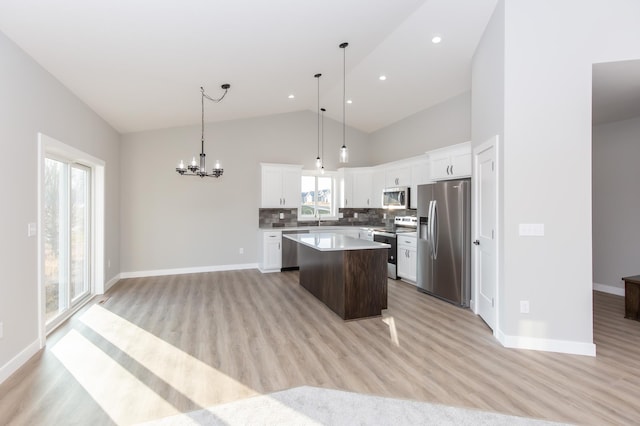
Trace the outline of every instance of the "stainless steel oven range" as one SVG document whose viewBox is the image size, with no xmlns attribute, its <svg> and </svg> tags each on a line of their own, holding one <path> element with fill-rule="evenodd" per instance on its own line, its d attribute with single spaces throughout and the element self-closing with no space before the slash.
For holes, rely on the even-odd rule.
<svg viewBox="0 0 640 426">
<path fill-rule="evenodd" d="M 388 278 L 397 279 L 397 234 L 409 232 L 416 232 L 417 226 L 417 218 L 414 216 L 396 216 L 394 219 L 394 223 L 392 226 L 383 228 L 374 228 L 373 237 L 374 241 L 385 243 L 391 246 L 388 253 Z"/>
</svg>

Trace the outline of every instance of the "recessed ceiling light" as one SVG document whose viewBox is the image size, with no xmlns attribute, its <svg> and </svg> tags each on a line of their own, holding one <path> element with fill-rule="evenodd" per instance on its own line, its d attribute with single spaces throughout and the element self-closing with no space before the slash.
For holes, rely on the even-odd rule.
<svg viewBox="0 0 640 426">
<path fill-rule="evenodd" d="M 442 40 L 442 37 L 439 35 L 434 35 L 431 41 L 435 44 L 439 44 Z"/>
<path fill-rule="evenodd" d="M 345 102 L 348 104 L 352 104 L 354 102 L 350 99 L 349 99 Z"/>
<path fill-rule="evenodd" d="M 294 99 L 295 98 L 294 94 L 289 94 L 291 95 L 288 95 L 289 100 L 290 99 Z"/>
<path fill-rule="evenodd" d="M 388 78 L 384 75 L 380 75 L 379 78 L 379 80 L 384 81 Z"/>
</svg>

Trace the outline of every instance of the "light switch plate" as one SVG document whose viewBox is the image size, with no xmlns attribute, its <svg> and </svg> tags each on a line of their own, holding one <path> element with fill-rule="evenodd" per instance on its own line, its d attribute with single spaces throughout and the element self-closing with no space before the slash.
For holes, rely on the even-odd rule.
<svg viewBox="0 0 640 426">
<path fill-rule="evenodd" d="M 544 236 L 544 224 L 519 224 L 519 236 Z"/>
<path fill-rule="evenodd" d="M 31 237 L 37 235 L 37 230 L 36 223 L 29 223 L 28 226 L 28 236 Z"/>
</svg>

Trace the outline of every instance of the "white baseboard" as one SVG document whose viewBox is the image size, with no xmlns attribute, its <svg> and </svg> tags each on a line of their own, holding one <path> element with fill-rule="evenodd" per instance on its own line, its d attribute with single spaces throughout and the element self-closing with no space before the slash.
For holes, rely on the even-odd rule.
<svg viewBox="0 0 640 426">
<path fill-rule="evenodd" d="M 112 278 L 104 284 L 104 292 L 106 292 L 121 279 L 121 274 L 118 274 Z"/>
<path fill-rule="evenodd" d="M 270 273 L 281 272 L 281 269 L 263 269 L 258 266 L 258 270 L 262 273 Z"/>
<path fill-rule="evenodd" d="M 41 349 L 40 342 L 39 338 L 29 345 L 17 355 L 7 363 L 4 366 L 0 367 L 0 385 L 13 374 L 33 356 Z"/>
<path fill-rule="evenodd" d="M 593 288 L 594 290 L 602 292 L 620 296 L 625 296 L 625 289 L 622 287 L 613 286 L 609 285 L 594 283 L 593 284 Z"/>
<path fill-rule="evenodd" d="M 253 269 L 257 269 L 259 265 L 255 264 L 245 264 L 223 265 L 208 266 L 202 267 L 181 268 L 157 270 L 127 272 L 123 272 L 119 275 L 119 279 L 146 277 L 172 275 L 176 275 L 198 273 L 223 271 Z"/>
<path fill-rule="evenodd" d="M 502 332 L 498 331 L 495 336 L 501 344 L 507 348 L 535 350 L 541 351 L 562 353 L 589 356 L 596 356 L 596 345 L 592 343 L 546 339 L 522 336 L 512 336 L 506 335 Z"/>
</svg>

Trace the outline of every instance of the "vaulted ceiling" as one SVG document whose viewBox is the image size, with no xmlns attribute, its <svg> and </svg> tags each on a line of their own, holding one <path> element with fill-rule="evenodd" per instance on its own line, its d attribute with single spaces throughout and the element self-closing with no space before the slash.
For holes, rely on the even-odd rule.
<svg viewBox="0 0 640 426">
<path fill-rule="evenodd" d="M 3 0 L 0 4 L 0 29 L 69 89 L 121 133 L 194 124 L 200 122 L 200 85 L 213 97 L 219 97 L 221 83 L 231 83 L 231 88 L 224 103 L 206 106 L 206 122 L 268 115 L 317 108 L 317 82 L 313 74 L 321 73 L 320 102 L 330 117 L 342 120 L 343 72 L 343 51 L 337 46 L 346 40 L 346 95 L 353 103 L 346 105 L 347 124 L 368 133 L 469 90 L 471 57 L 498 0 L 269 0 L 120 0 L 98 1 L 76 0 Z M 434 35 L 441 35 L 442 42 L 434 45 L 431 40 Z M 383 73 L 387 78 L 384 82 L 378 79 Z"/>
<path fill-rule="evenodd" d="M 369 133 L 466 91 L 470 90 L 471 58 L 498 0 L 325 0 L 321 2 L 306 0 L 121 0 L 98 1 L 77 0 L 1 0 L 0 5 L 0 30 L 121 133 L 196 124 L 200 122 L 200 85 L 213 97 L 221 95 L 220 84 L 232 84 L 224 103 L 206 106 L 206 122 L 227 120 L 306 110 L 317 111 L 317 73 L 322 73 L 320 80 L 320 104 L 327 109 L 327 116 L 342 121 L 343 73 L 343 52 L 346 56 L 346 97 L 353 102 L 345 106 L 347 124 Z M 594 123 L 614 120 L 640 105 L 637 92 L 630 93 L 629 85 L 637 84 L 638 66 L 631 61 L 627 64 L 594 66 Z M 434 35 L 442 36 L 441 44 L 431 43 Z M 345 52 L 337 46 L 344 41 L 350 43 Z"/>
</svg>

